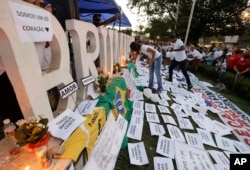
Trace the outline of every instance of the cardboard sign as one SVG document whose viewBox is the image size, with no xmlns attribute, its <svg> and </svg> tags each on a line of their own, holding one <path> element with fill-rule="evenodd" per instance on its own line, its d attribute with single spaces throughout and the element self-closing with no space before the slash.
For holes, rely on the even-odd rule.
<svg viewBox="0 0 250 170">
<path fill-rule="evenodd" d="M 40 42 L 51 41 L 52 39 L 53 33 L 53 29 L 51 21 L 51 14 L 47 11 L 41 8 L 36 6 L 32 7 L 27 5 L 20 4 L 10 1 L 9 0 L 9 4 L 11 11 L 12 15 L 14 19 L 19 36 L 21 42 Z"/>
<path fill-rule="evenodd" d="M 81 79 L 83 86 L 85 86 L 89 84 L 94 82 L 95 80 L 96 79 L 92 76 L 89 76 Z"/>
<path fill-rule="evenodd" d="M 64 99 L 73 93 L 78 90 L 78 86 L 76 82 L 73 82 L 67 85 L 61 89 L 59 91 L 60 95 L 62 98 L 63 99 Z"/>
</svg>

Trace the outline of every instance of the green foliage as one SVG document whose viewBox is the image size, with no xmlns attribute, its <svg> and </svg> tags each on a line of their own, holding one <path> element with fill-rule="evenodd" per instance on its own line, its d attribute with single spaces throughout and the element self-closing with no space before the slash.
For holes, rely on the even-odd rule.
<svg viewBox="0 0 250 170">
<path fill-rule="evenodd" d="M 98 81 L 97 79 L 98 83 L 98 86 L 101 88 L 106 87 L 106 85 L 108 81 L 108 78 L 110 77 L 103 75 L 105 74 L 99 74 L 98 77 Z"/>
<path fill-rule="evenodd" d="M 46 133 L 48 129 L 47 125 L 48 123 L 48 119 L 46 118 L 40 118 L 40 120 L 38 120 L 35 118 L 34 118 L 27 121 L 22 119 L 15 123 L 18 125 L 18 128 L 15 133 L 15 137 L 18 145 L 23 146 L 27 144 L 33 144 L 38 142 Z"/>
<path fill-rule="evenodd" d="M 241 13 L 248 8 L 249 8 L 249 4 L 248 0 L 196 0 L 195 8 L 194 10 L 192 22 L 189 34 L 189 42 L 196 44 L 199 38 L 203 36 L 232 35 L 242 35 L 244 32 L 244 23 Z M 188 24 L 189 17 L 193 0 L 180 0 L 180 3 L 177 23 L 176 24 L 177 14 L 177 0 L 155 0 L 151 1 L 147 0 L 129 0 L 129 5 L 131 8 L 136 7 L 146 12 L 149 23 L 150 24 L 147 30 L 152 33 L 159 31 L 159 33 L 165 33 L 159 36 L 163 37 L 167 34 L 167 30 L 178 33 L 180 37 L 184 38 L 186 33 L 186 29 Z M 158 23 L 154 21 L 160 21 L 166 23 L 161 26 L 163 27 L 158 27 Z"/>
</svg>

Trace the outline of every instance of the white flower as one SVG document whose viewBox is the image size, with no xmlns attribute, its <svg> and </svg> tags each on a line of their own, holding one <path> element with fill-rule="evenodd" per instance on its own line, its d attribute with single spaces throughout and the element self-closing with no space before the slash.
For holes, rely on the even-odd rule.
<svg viewBox="0 0 250 170">
<path fill-rule="evenodd" d="M 27 121 L 23 119 L 21 119 L 16 122 L 16 123 L 18 127 L 20 127 L 25 123 L 27 123 Z"/>
</svg>

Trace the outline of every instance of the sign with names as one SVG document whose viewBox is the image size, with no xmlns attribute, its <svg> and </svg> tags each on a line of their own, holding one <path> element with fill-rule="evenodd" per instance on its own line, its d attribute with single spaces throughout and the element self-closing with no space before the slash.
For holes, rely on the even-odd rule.
<svg viewBox="0 0 250 170">
<path fill-rule="evenodd" d="M 208 150 L 209 153 L 214 160 L 218 165 L 223 165 L 221 166 L 229 168 L 230 163 L 228 158 L 227 158 L 223 152 L 214 150 Z"/>
<path fill-rule="evenodd" d="M 151 112 L 156 113 L 156 108 L 154 104 L 146 103 L 145 104 L 145 111 L 147 112 Z"/>
<path fill-rule="evenodd" d="M 80 103 L 75 111 L 75 112 L 80 114 L 81 115 L 91 114 L 93 111 L 98 101 L 98 99 L 94 100 L 85 100 Z"/>
<path fill-rule="evenodd" d="M 127 137 L 132 138 L 130 139 L 141 140 L 142 136 L 143 122 L 143 117 L 136 115 L 132 114 L 132 117 L 130 121 L 129 127 L 127 133 Z"/>
<path fill-rule="evenodd" d="M 174 110 L 175 115 L 178 117 L 187 117 L 189 116 L 180 110 Z"/>
<path fill-rule="evenodd" d="M 47 11 L 39 7 L 34 6 L 30 6 L 17 3 L 10 1 L 9 0 L 9 5 L 12 15 L 14 19 L 18 34 L 21 42 L 40 42 L 51 41 L 52 39 L 53 33 L 53 29 L 51 19 L 51 14 Z"/>
<path fill-rule="evenodd" d="M 223 137 L 216 135 L 215 134 L 215 138 L 218 148 L 225 150 L 230 151 L 234 153 L 238 152 L 237 151 L 235 147 L 234 146 L 233 140 Z"/>
<path fill-rule="evenodd" d="M 170 99 L 170 98 L 167 94 L 163 93 L 161 93 L 160 96 L 163 101 L 171 100 Z"/>
<path fill-rule="evenodd" d="M 234 146 L 238 149 L 240 153 L 250 153 L 250 150 L 248 146 L 247 146 L 242 142 L 238 141 L 234 141 Z"/>
<path fill-rule="evenodd" d="M 167 100 L 160 100 L 158 103 L 163 106 L 167 106 L 168 108 L 169 104 Z"/>
<path fill-rule="evenodd" d="M 190 133 L 186 132 L 184 133 L 188 144 L 194 147 L 201 148 L 199 149 L 204 149 L 204 148 L 203 144 L 198 134 L 196 133 Z"/>
<path fill-rule="evenodd" d="M 186 143 L 185 139 L 180 129 L 175 126 L 171 125 L 168 124 L 167 127 L 169 134 L 171 138 L 171 139 L 182 142 Z"/>
<path fill-rule="evenodd" d="M 128 149 L 129 153 L 130 163 L 134 165 L 144 165 L 149 163 L 145 148 L 144 143 L 142 142 L 138 142 L 140 143 L 128 143 Z"/>
<path fill-rule="evenodd" d="M 154 113 L 146 113 L 146 117 L 148 122 L 151 122 L 160 123 L 159 117 L 158 114 Z"/>
<path fill-rule="evenodd" d="M 122 143 L 127 127 L 128 123 L 126 119 L 125 119 L 120 115 L 119 115 L 117 120 L 115 120 L 115 118 L 112 113 L 109 113 L 109 115 L 105 125 L 94 147 L 86 164 L 84 168 L 82 169 L 98 169 L 107 170 L 114 169 L 114 168 Z"/>
<path fill-rule="evenodd" d="M 71 82 L 73 83 L 70 83 L 64 87 L 59 90 L 60 95 L 62 99 L 64 99 L 75 92 L 76 91 L 78 90 L 78 86 L 76 82 Z"/>
<path fill-rule="evenodd" d="M 187 118 L 178 117 L 177 115 L 177 119 L 179 124 L 180 129 L 186 129 L 193 130 L 194 129 L 192 124 L 190 120 Z"/>
<path fill-rule="evenodd" d="M 81 81 L 84 87 L 85 86 L 89 84 L 94 82 L 95 80 L 96 79 L 92 76 L 87 76 L 89 77 L 82 78 Z"/>
<path fill-rule="evenodd" d="M 134 101 L 133 104 L 133 109 L 142 110 L 143 110 L 144 106 L 144 101 Z"/>
<path fill-rule="evenodd" d="M 197 169 L 216 170 L 212 161 L 211 160 L 207 151 L 197 148 L 181 142 L 175 141 L 175 159 L 177 167 L 178 170 L 192 170 Z"/>
<path fill-rule="evenodd" d="M 164 129 L 163 125 L 162 125 L 155 123 L 151 123 L 150 121 L 149 125 L 151 134 L 151 136 L 156 135 L 157 136 L 164 135 L 166 133 Z"/>
<path fill-rule="evenodd" d="M 144 110 L 133 109 L 132 115 L 135 116 L 133 115 L 138 116 L 144 118 Z"/>
<path fill-rule="evenodd" d="M 232 133 L 229 131 L 233 130 L 231 128 L 227 126 L 222 123 L 215 120 L 212 121 L 212 127 L 211 125 L 210 131 L 214 132 L 215 133 L 220 136 L 222 136 L 227 135 Z"/>
<path fill-rule="evenodd" d="M 166 113 L 171 114 L 171 113 L 167 107 L 165 106 L 158 105 L 158 110 L 159 108 L 160 113 Z"/>
<path fill-rule="evenodd" d="M 211 123 L 212 125 L 212 120 L 205 115 L 204 114 L 196 113 L 197 114 L 192 114 L 192 118 L 193 120 L 200 128 L 207 129 L 207 130 L 210 129 Z"/>
<path fill-rule="evenodd" d="M 156 153 L 157 153 L 170 158 L 173 159 L 174 159 L 175 152 L 174 141 L 171 139 L 164 136 L 159 136 L 157 144 Z"/>
<path fill-rule="evenodd" d="M 154 170 L 173 170 L 174 168 L 172 159 L 168 158 L 160 157 L 155 157 L 153 158 L 154 164 Z"/>
<path fill-rule="evenodd" d="M 66 110 L 54 119 L 48 123 L 50 133 L 55 137 L 65 140 L 69 137 L 74 130 L 85 120 L 85 118 L 78 114 L 68 109 Z"/>
<path fill-rule="evenodd" d="M 217 147 L 214 141 L 210 131 L 198 128 L 196 129 L 200 137 L 201 141 L 205 144 L 210 146 Z"/>
<path fill-rule="evenodd" d="M 177 124 L 173 118 L 172 116 L 168 115 L 166 115 L 162 114 L 161 116 L 164 122 L 165 123 L 174 124 L 172 125 L 177 125 Z"/>
</svg>

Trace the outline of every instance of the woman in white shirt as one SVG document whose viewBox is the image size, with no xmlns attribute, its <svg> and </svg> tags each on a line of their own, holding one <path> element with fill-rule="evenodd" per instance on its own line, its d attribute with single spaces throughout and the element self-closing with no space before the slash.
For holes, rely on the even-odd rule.
<svg viewBox="0 0 250 170">
<path fill-rule="evenodd" d="M 130 45 L 131 52 L 136 52 L 137 54 L 137 56 L 140 52 L 143 53 L 149 57 L 149 83 L 148 88 L 152 89 L 154 85 L 154 73 L 155 73 L 157 80 L 158 86 L 157 90 L 160 94 L 161 93 L 163 89 L 162 84 L 161 70 L 162 58 L 162 54 L 155 49 L 147 45 L 140 44 L 136 42 L 132 42 Z"/>
</svg>

